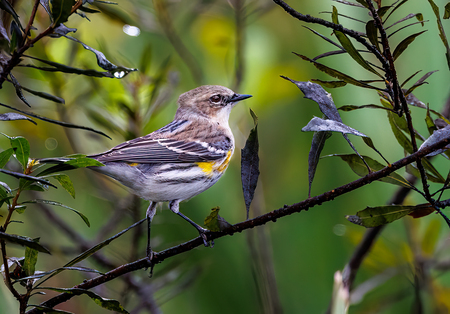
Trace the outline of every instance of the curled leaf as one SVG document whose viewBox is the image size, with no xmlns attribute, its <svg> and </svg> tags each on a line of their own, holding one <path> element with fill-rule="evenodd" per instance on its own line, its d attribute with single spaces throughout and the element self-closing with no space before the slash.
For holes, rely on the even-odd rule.
<svg viewBox="0 0 450 314">
<path fill-rule="evenodd" d="M 314 116 L 306 126 L 301 129 L 305 132 L 308 131 L 322 132 L 325 131 L 338 132 L 347 134 L 351 134 L 364 137 L 368 137 L 359 131 L 348 126 L 343 123 L 328 119 L 322 119 Z"/>
</svg>

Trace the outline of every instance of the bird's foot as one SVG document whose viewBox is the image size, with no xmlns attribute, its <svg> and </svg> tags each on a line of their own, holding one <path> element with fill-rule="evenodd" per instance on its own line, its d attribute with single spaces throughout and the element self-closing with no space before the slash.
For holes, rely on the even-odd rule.
<svg viewBox="0 0 450 314">
<path fill-rule="evenodd" d="M 149 277 L 151 278 L 153 275 L 153 271 L 155 264 L 153 261 L 154 253 L 151 247 L 147 247 L 147 260 L 149 267 L 148 265 L 147 269 L 150 268 Z"/>
<path fill-rule="evenodd" d="M 209 247 L 213 248 L 214 246 L 214 241 L 212 240 L 208 240 L 208 238 L 207 233 L 211 232 L 207 229 L 201 228 L 202 229 L 198 229 L 200 237 L 202 238 L 203 242 L 205 247 Z"/>
</svg>

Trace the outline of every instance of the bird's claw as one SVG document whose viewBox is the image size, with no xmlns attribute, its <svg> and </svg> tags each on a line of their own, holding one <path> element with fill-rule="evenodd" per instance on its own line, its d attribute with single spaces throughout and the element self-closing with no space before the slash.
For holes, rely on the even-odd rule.
<svg viewBox="0 0 450 314">
<path fill-rule="evenodd" d="M 202 239 L 205 247 L 209 247 L 213 248 L 214 246 L 214 241 L 212 240 L 208 240 L 207 234 L 206 233 L 210 231 L 205 229 L 204 231 L 199 231 L 200 236 Z"/>
</svg>

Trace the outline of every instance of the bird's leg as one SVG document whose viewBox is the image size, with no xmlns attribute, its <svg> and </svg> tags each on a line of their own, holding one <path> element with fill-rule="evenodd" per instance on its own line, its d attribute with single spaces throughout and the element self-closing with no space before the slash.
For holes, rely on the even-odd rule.
<svg viewBox="0 0 450 314">
<path fill-rule="evenodd" d="M 146 216 L 148 225 L 147 233 L 148 237 L 147 242 L 147 249 L 146 254 L 147 252 L 147 257 L 150 263 L 152 263 L 153 253 L 150 243 L 150 238 L 151 224 L 152 220 L 156 213 L 156 208 L 157 202 L 150 202 L 150 204 L 146 212 Z"/>
<path fill-rule="evenodd" d="M 209 230 L 202 227 L 183 214 L 179 211 L 179 200 L 174 200 L 169 203 L 169 206 L 170 210 L 180 216 L 189 223 L 196 228 L 200 235 L 203 240 L 205 247 L 209 247 L 207 246 L 213 247 L 214 245 L 214 241 L 212 240 L 208 242 L 206 233 L 210 231 Z"/>
</svg>

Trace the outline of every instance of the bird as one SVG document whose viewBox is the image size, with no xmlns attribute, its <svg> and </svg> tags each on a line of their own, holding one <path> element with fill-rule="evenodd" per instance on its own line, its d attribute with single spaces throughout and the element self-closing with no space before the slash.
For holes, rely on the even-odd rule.
<svg viewBox="0 0 450 314">
<path fill-rule="evenodd" d="M 90 169 L 113 178 L 128 188 L 133 193 L 141 198 L 150 202 L 146 214 L 148 224 L 147 257 L 151 261 L 153 257 L 150 241 L 150 233 L 151 223 L 156 213 L 157 203 L 168 202 L 170 210 L 175 213 L 194 226 L 203 240 L 205 246 L 210 246 L 205 233 L 209 231 L 202 227 L 180 212 L 179 207 L 180 202 L 187 200 L 207 190 L 219 180 L 227 168 L 235 148 L 235 140 L 228 122 L 231 110 L 240 101 L 252 97 L 252 95 L 235 93 L 229 88 L 217 85 L 203 85 L 180 95 L 177 102 L 178 106 L 173 121 L 159 129 L 147 135 L 124 142 L 102 153 L 86 156 L 101 162 L 104 166 L 89 167 Z"/>
</svg>

